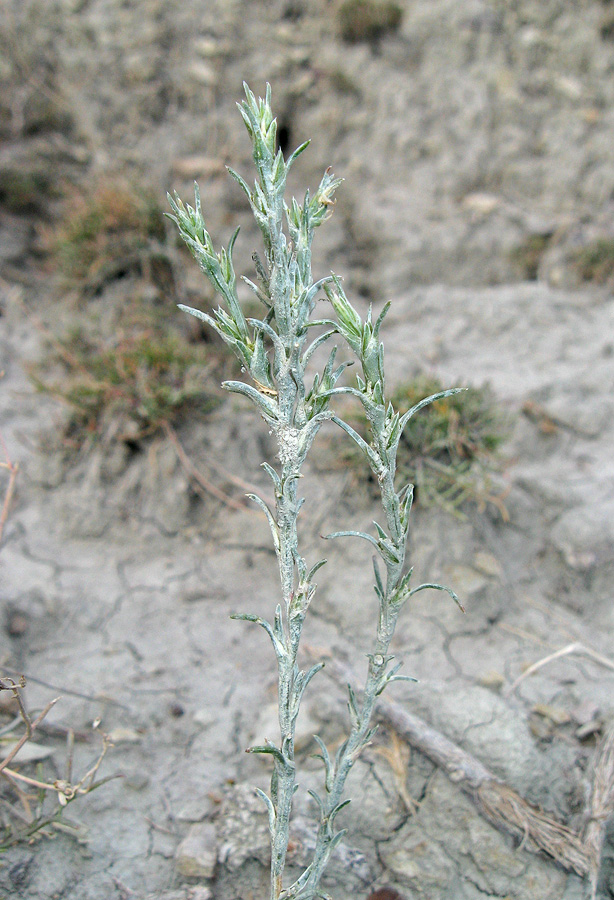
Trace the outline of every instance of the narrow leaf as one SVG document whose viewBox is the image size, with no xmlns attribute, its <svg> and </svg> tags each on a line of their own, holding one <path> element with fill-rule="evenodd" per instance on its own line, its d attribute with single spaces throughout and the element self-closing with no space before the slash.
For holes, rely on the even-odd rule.
<svg viewBox="0 0 614 900">
<path fill-rule="evenodd" d="M 321 559 L 313 565 L 307 574 L 305 580 L 309 583 L 318 570 L 322 567 L 327 563 L 327 559 Z"/>
<path fill-rule="evenodd" d="M 293 163 L 298 157 L 310 144 L 310 140 L 307 140 L 297 148 L 293 152 L 289 157 L 286 163 L 286 171 L 288 171 Z"/>
<path fill-rule="evenodd" d="M 268 744 L 255 746 L 246 749 L 246 753 L 250 753 L 265 755 L 272 755 L 278 763 L 280 763 L 285 769 L 287 763 L 283 755 L 279 749 L 271 743 L 266 743 Z"/>
<path fill-rule="evenodd" d="M 411 590 L 407 596 L 410 597 L 423 590 L 430 589 L 447 592 L 458 606 L 462 612 L 466 611 L 458 597 L 454 591 L 448 587 L 435 583 L 425 583 Z"/>
<path fill-rule="evenodd" d="M 269 830 L 272 837 L 274 835 L 276 819 L 276 812 L 270 797 L 263 791 L 259 788 L 255 788 L 255 792 L 265 803 L 267 807 L 269 822 Z"/>
<path fill-rule="evenodd" d="M 379 550 L 380 548 L 378 542 L 373 536 L 363 532 L 347 530 L 349 531 L 342 531 L 323 536 L 322 537 L 327 540 L 347 536 L 354 536 L 362 538 L 370 542 Z"/>
<path fill-rule="evenodd" d="M 279 410 L 278 406 L 273 400 L 268 398 L 263 395 L 255 388 L 243 382 L 231 381 L 226 381 L 222 383 L 222 387 L 227 390 L 245 395 L 254 402 L 266 419 L 272 423 L 276 423 L 278 420 Z"/>
<path fill-rule="evenodd" d="M 355 693 L 351 685 L 347 684 L 349 696 L 348 706 L 351 721 L 352 729 L 357 731 L 360 726 L 360 717 Z"/>
<path fill-rule="evenodd" d="M 318 806 L 321 814 L 321 818 L 324 818 L 325 814 L 325 809 L 324 804 L 322 800 L 319 796 L 314 790 L 308 789 L 307 793 L 312 797 Z"/>
<path fill-rule="evenodd" d="M 260 465 L 269 476 L 273 482 L 275 490 L 280 496 L 282 492 L 282 487 L 281 480 L 278 474 L 269 463 L 264 462 Z"/>
<path fill-rule="evenodd" d="M 250 201 L 252 200 L 252 193 L 248 185 L 244 179 L 235 170 L 228 166 L 227 165 L 227 170 L 229 173 L 237 182 L 241 187 Z"/>
<path fill-rule="evenodd" d="M 280 539 L 279 530 L 273 514 L 264 500 L 255 494 L 249 493 L 246 496 L 258 505 L 262 509 L 266 516 L 269 524 L 273 539 L 274 546 L 277 553 L 280 553 Z"/>
<path fill-rule="evenodd" d="M 235 613 L 230 615 L 230 619 L 251 622 L 260 625 L 266 631 L 270 638 L 277 656 L 279 659 L 284 658 L 287 654 L 285 647 L 280 637 L 274 630 L 270 623 L 258 616 L 251 614 L 239 614 Z"/>
<path fill-rule="evenodd" d="M 330 814 L 329 821 L 332 828 L 335 818 L 340 811 L 346 807 L 351 803 L 351 799 L 347 799 L 340 803 L 334 808 Z"/>
<path fill-rule="evenodd" d="M 408 410 L 400 419 L 400 429 L 402 431 L 409 420 L 417 412 L 428 405 L 438 400 L 464 391 L 467 388 L 454 388 L 436 393 L 426 398 Z"/>
<path fill-rule="evenodd" d="M 376 557 L 374 556 L 372 560 L 376 584 L 376 591 L 379 597 L 383 599 L 385 594 L 384 586 L 381 577 Z"/>
<path fill-rule="evenodd" d="M 321 753 L 314 756 L 323 760 L 325 768 L 325 788 L 328 793 L 332 792 L 334 778 L 333 769 L 329 753 L 324 743 L 318 735 L 312 736 L 320 748 Z"/>
</svg>

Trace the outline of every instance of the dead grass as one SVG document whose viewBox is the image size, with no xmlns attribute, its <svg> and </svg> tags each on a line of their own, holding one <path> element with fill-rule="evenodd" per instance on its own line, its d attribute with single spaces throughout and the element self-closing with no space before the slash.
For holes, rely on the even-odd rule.
<svg viewBox="0 0 614 900">
<path fill-rule="evenodd" d="M 52 258 L 62 275 L 70 281 L 89 290 L 98 290 L 108 280 L 134 271 L 141 272 L 146 265 L 145 257 L 151 257 L 165 237 L 164 223 L 162 210 L 151 192 L 116 180 L 103 183 L 90 194 L 74 193 L 67 203 L 60 223 L 49 236 L 48 243 Z"/>
</svg>

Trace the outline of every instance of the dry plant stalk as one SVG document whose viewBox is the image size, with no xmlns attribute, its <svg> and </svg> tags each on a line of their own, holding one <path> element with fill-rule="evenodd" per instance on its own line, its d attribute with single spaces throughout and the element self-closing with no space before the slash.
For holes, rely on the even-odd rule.
<svg viewBox="0 0 614 900">
<path fill-rule="evenodd" d="M 589 870 L 591 890 L 591 900 L 596 897 L 603 844 L 607 823 L 614 813 L 614 721 L 611 721 L 604 734 L 598 752 L 594 767 L 593 785 L 587 811 L 587 820 L 584 832 L 584 843 L 589 859 Z"/>
<path fill-rule="evenodd" d="M 582 834 L 577 833 L 529 803 L 514 790 L 499 779 L 474 757 L 416 716 L 391 700 L 379 700 L 375 716 L 387 724 L 412 746 L 445 771 L 449 778 L 472 797 L 478 808 L 496 827 L 510 833 L 521 840 L 521 846 L 533 852 L 543 852 L 565 869 L 589 879 L 592 900 L 596 895 L 605 830 L 608 821 L 614 813 L 614 722 L 607 728 L 597 752 L 594 768 L 592 791 L 585 818 L 586 824 Z M 346 681 L 347 671 L 332 670 L 337 681 Z"/>
<path fill-rule="evenodd" d="M 313 197 L 307 192 L 302 202 L 284 200 L 287 172 L 309 142 L 303 144 L 286 160 L 276 143 L 277 125 L 270 106 L 270 87 L 259 101 L 245 84 L 245 101 L 238 106 L 251 140 L 258 177 L 253 188 L 236 172 L 229 171 L 246 195 L 263 238 L 265 257 L 254 254 L 256 282 L 243 278 L 264 308 L 263 319 L 246 318 L 238 298 L 232 256 L 237 230 L 226 247 L 216 252 L 202 213 L 199 190 L 196 185 L 194 208 L 169 195 L 173 221 L 224 304 L 211 313 L 180 307 L 212 327 L 241 361 L 243 379 L 224 383 L 225 388 L 249 398 L 277 438 L 279 467 L 262 463 L 275 489 L 273 506 L 254 493 L 249 495 L 268 519 L 278 561 L 282 596 L 271 622 L 250 613 L 234 616 L 261 626 L 269 636 L 277 659 L 280 743 L 267 742 L 248 751 L 271 756 L 274 765 L 269 794 L 258 791 L 268 811 L 271 846 L 270 900 L 312 900 L 326 897 L 319 884 L 329 858 L 346 833 L 334 821 L 349 801 L 343 799 L 345 783 L 354 763 L 373 735 L 371 719 L 378 695 L 392 682 L 404 678 L 388 650 L 398 618 L 408 598 L 425 589 L 444 590 L 461 606 L 453 590 L 432 582 L 410 587 L 412 571 L 405 563 L 414 485 L 395 486 L 397 453 L 402 433 L 414 415 L 433 401 L 457 393 L 457 389 L 436 392 L 401 414 L 386 397 L 383 345 L 378 335 L 390 303 L 385 306 L 374 323 L 371 308 L 364 321 L 347 299 L 339 278 L 334 274 L 312 281 L 311 248 L 315 230 L 328 218 L 340 180 L 327 169 Z M 310 792 L 319 814 L 313 860 L 290 886 L 283 883 L 293 797 L 297 787 L 294 742 L 296 720 L 305 688 L 324 665 L 319 661 L 306 671 L 299 669 L 297 659 L 303 624 L 316 590 L 315 574 L 327 560 L 321 559 L 309 566 L 299 550 L 297 519 L 304 499 L 297 495 L 302 466 L 316 436 L 325 421 L 335 422 L 359 447 L 379 486 L 385 524 L 374 523 L 375 535 L 353 530 L 337 532 L 327 538 L 358 537 L 368 542 L 380 558 L 384 574 L 374 557 L 374 589 L 380 608 L 361 702 L 349 689 L 350 733 L 333 758 L 322 740 L 315 735 L 324 769 L 323 793 Z M 348 363 L 335 365 L 336 347 L 331 348 L 326 365 L 306 385 L 306 367 L 321 346 L 339 334 L 362 369 L 354 387 L 336 386 Z M 367 441 L 330 408 L 338 394 L 350 394 L 362 404 L 369 425 Z M 322 291 L 332 308 L 333 319 L 313 319 L 316 302 Z"/>
<path fill-rule="evenodd" d="M 6 488 L 2 508 L 0 512 L 0 543 L 1 545 L 3 535 L 4 527 L 8 518 L 13 496 L 15 485 L 19 467 L 17 463 L 12 462 L 1 432 L 0 433 L 0 445 L 4 454 L 4 462 L 0 462 L 0 468 L 6 469 L 9 474 L 8 482 Z"/>
<path fill-rule="evenodd" d="M 70 831 L 74 830 L 60 821 L 64 808 L 78 797 L 89 793 L 116 776 L 109 776 L 96 781 L 96 775 L 108 750 L 112 745 L 106 735 L 102 734 L 102 749 L 93 764 L 78 781 L 74 781 L 72 776 L 74 734 L 69 730 L 67 743 L 68 747 L 66 777 L 49 782 L 25 775 L 10 763 L 16 762 L 19 752 L 31 739 L 59 698 L 49 701 L 33 721 L 27 711 L 23 700 L 22 691 L 25 686 L 25 678 L 21 677 L 18 683 L 4 676 L 0 681 L 0 691 L 10 691 L 17 704 L 19 716 L 25 730 L 0 763 L 0 775 L 9 785 L 21 809 L 3 801 L 4 808 L 10 815 L 12 821 L 4 819 L 5 835 L 0 838 L 0 850 L 30 839 L 50 826 Z M 43 809 L 40 799 L 43 793 L 54 794 L 57 799 L 57 806 L 47 813 Z M 21 789 L 20 785 L 36 789 L 39 799 L 33 811 L 32 807 L 32 796 Z"/>
</svg>

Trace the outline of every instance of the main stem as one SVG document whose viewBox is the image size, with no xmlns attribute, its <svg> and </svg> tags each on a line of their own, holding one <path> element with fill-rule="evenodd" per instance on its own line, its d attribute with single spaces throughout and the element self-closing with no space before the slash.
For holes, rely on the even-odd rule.
<svg viewBox="0 0 614 900">
<path fill-rule="evenodd" d="M 272 846 L 271 869 L 271 900 L 277 900 L 282 890 L 282 881 L 288 842 L 289 825 L 295 781 L 294 744 L 295 723 L 291 708 L 295 685 L 296 658 L 300 633 L 293 639 L 291 631 L 291 608 L 294 590 L 294 556 L 298 538 L 296 522 L 296 480 L 298 469 L 295 461 L 286 463 L 282 469 L 282 482 L 285 486 L 282 496 L 277 498 L 277 518 L 280 540 L 279 565 L 285 616 L 284 628 L 285 634 L 286 656 L 279 660 L 278 673 L 278 707 L 281 738 L 281 751 L 287 764 L 283 768 L 277 764 L 271 785 L 271 793 L 277 795 L 275 824 L 271 839 Z"/>
</svg>

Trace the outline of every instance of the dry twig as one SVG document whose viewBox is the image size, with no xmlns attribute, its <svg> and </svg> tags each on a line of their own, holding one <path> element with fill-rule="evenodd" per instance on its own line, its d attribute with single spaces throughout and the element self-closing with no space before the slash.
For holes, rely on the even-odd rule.
<svg viewBox="0 0 614 900">
<path fill-rule="evenodd" d="M 591 889 L 591 900 L 595 900 L 599 875 L 601 856 L 606 826 L 609 819 L 614 813 L 614 721 L 611 721 L 604 734 L 595 760 L 592 792 L 588 803 L 587 818 L 584 834 L 584 844 L 589 860 L 589 874 Z"/>
<path fill-rule="evenodd" d="M 0 468 L 8 469 L 9 475 L 8 482 L 5 493 L 2 509 L 0 512 L 0 543 L 1 543 L 4 529 L 8 516 L 12 500 L 17 475 L 19 467 L 17 463 L 12 462 L 1 432 L 0 433 L 0 442 L 5 458 L 4 462 L 0 462 Z"/>
<path fill-rule="evenodd" d="M 523 680 L 533 674 L 546 665 L 555 660 L 574 653 L 585 655 L 596 662 L 605 667 L 614 670 L 614 661 L 593 650 L 579 642 L 568 645 L 543 658 L 530 666 L 516 679 L 506 692 L 507 695 L 513 694 Z"/>
<path fill-rule="evenodd" d="M 380 698 L 376 710 L 376 718 L 392 727 L 397 734 L 446 772 L 449 778 L 473 799 L 481 813 L 496 827 L 521 839 L 521 846 L 534 852 L 543 851 L 565 869 L 584 877 L 599 869 L 599 852 L 592 851 L 585 839 L 529 803 L 515 791 L 499 779 L 477 759 L 418 717 L 406 710 L 396 702 Z M 607 806 L 607 798 L 614 803 L 614 786 L 610 784 L 611 795 L 602 789 L 595 800 L 593 821 L 603 823 L 603 811 Z M 352 683 L 353 679 L 347 668 L 331 660 L 325 669 L 339 684 Z M 607 758 L 609 764 L 614 768 L 614 739 Z"/>
<path fill-rule="evenodd" d="M 226 494 L 209 481 L 193 464 L 180 442 L 176 432 L 167 420 L 163 424 L 164 429 L 176 452 L 180 462 L 186 472 L 199 486 L 225 504 L 233 509 L 245 511 L 246 507 L 245 503 L 236 500 Z"/>
</svg>

